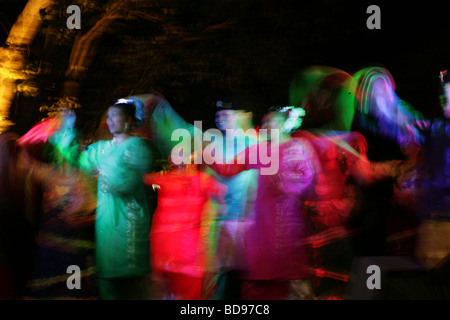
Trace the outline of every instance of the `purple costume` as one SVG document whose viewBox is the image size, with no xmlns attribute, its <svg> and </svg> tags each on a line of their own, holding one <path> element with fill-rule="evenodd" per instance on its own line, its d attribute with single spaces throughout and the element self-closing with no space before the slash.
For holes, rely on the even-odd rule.
<svg viewBox="0 0 450 320">
<path fill-rule="evenodd" d="M 304 241 L 306 236 L 307 224 L 301 208 L 302 196 L 308 191 L 314 177 L 314 169 L 308 153 L 311 149 L 308 142 L 303 139 L 292 139 L 279 145 L 279 156 L 272 161 L 278 161 L 279 165 L 277 173 L 272 175 L 259 175 L 257 196 L 254 215 L 249 224 L 244 240 L 245 245 L 244 252 L 246 267 L 244 278 L 255 280 L 289 280 L 309 278 L 309 250 Z M 214 169 L 225 175 L 232 175 L 243 170 L 264 168 L 269 166 L 262 163 L 260 158 L 256 164 L 250 164 L 249 155 L 255 152 L 255 148 L 266 148 L 271 142 L 263 142 L 245 149 L 245 164 L 213 165 Z"/>
</svg>

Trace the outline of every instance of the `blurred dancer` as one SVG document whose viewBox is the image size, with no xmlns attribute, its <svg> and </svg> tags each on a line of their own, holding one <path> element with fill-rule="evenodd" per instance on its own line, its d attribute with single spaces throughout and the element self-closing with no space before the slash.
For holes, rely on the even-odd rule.
<svg viewBox="0 0 450 320">
<path fill-rule="evenodd" d="M 314 289 L 319 298 L 339 298 L 343 295 L 351 266 L 352 261 L 355 255 L 351 240 L 357 232 L 357 227 L 350 225 L 351 218 L 357 213 L 360 199 L 358 185 L 370 179 L 370 166 L 366 157 L 367 145 L 363 136 L 355 132 L 310 131 L 302 130 L 294 133 L 293 137 L 300 137 L 310 142 L 318 157 L 312 159 L 318 175 L 314 181 L 314 191 L 305 200 L 305 211 L 312 222 L 311 235 L 307 240 L 312 244 L 314 260 L 312 265 L 314 277 Z"/>
<path fill-rule="evenodd" d="M 18 140 L 18 144 L 21 148 L 21 168 L 28 168 L 25 203 L 30 203 L 33 198 L 37 198 L 41 201 L 35 205 L 41 210 L 34 218 L 37 230 L 35 239 L 36 247 L 34 258 L 32 279 L 28 282 L 29 290 L 24 298 L 31 299 L 91 299 L 97 296 L 93 280 L 95 274 L 92 260 L 94 245 L 94 232 L 93 227 L 95 218 L 94 214 L 96 205 L 95 190 L 83 174 L 66 163 L 57 153 L 53 153 L 45 142 L 41 147 L 41 151 L 39 156 L 37 145 L 42 144 L 52 135 L 57 128 L 62 131 L 73 128 L 74 112 L 66 110 L 61 118 L 57 117 L 49 118 L 39 123 Z M 80 290 L 70 290 L 66 283 L 67 268 L 72 265 L 78 266 L 83 274 Z"/>
<path fill-rule="evenodd" d="M 153 216 L 150 238 L 150 249 L 152 273 L 156 289 L 162 299 L 189 300 L 199 300 L 205 297 L 204 286 L 205 274 L 216 269 L 216 265 L 210 265 L 211 245 L 211 234 L 214 230 L 215 216 L 210 215 L 216 211 L 211 208 L 212 197 L 222 202 L 227 188 L 220 184 L 207 174 L 197 169 L 197 165 L 175 160 L 172 157 L 173 169 L 163 173 L 147 174 L 144 178 L 145 183 L 156 188 L 158 195 L 157 208 Z M 173 163 L 182 163 L 177 166 Z"/>
<path fill-rule="evenodd" d="M 450 235 L 450 128 L 450 78 L 446 71 L 440 72 L 440 81 L 442 93 L 441 104 L 443 117 L 437 118 L 430 122 L 429 129 L 422 132 L 425 137 L 423 165 L 420 167 L 423 172 L 423 176 L 420 182 L 420 193 L 417 214 L 422 219 L 419 230 L 417 249 L 417 256 L 420 261 L 430 268 L 437 266 L 440 263 L 450 254 L 450 243 L 448 239 Z"/>
<path fill-rule="evenodd" d="M 261 129 L 271 130 L 272 134 L 279 131 L 279 139 L 272 135 L 268 141 L 263 141 L 246 149 L 238 158 L 246 162 L 242 164 L 236 163 L 224 165 L 212 164 L 212 168 L 225 175 L 233 175 L 243 170 L 254 169 L 262 170 L 266 166 L 260 158 L 255 162 L 250 160 L 250 156 L 262 148 L 271 155 L 276 155 L 273 160 L 279 165 L 277 172 L 269 175 L 259 174 L 257 194 L 253 216 L 249 217 L 250 224 L 244 235 L 244 256 L 246 267 L 243 277 L 242 298 L 246 300 L 258 299 L 282 300 L 290 298 L 292 282 L 296 280 L 309 279 L 311 275 L 309 269 L 310 258 L 308 247 L 304 241 L 307 234 L 307 225 L 301 205 L 302 197 L 309 192 L 309 188 L 314 178 L 314 169 L 310 159 L 310 150 L 309 143 L 302 139 L 291 139 L 290 132 L 293 128 L 287 125 L 295 121 L 295 128 L 301 125 L 298 118 L 299 114 L 289 108 L 285 109 L 275 108 L 265 115 L 263 119 Z M 306 285 L 305 298 L 312 298 L 311 286 Z M 291 111 L 291 117 L 288 116 Z"/>
<path fill-rule="evenodd" d="M 416 184 L 421 173 L 415 167 L 418 163 L 418 153 L 423 142 L 423 137 L 421 133 L 428 125 L 422 114 L 400 98 L 395 92 L 396 86 L 393 76 L 385 67 L 367 67 L 353 74 L 357 85 L 357 98 L 355 106 L 357 110 L 356 128 L 365 135 L 370 147 L 368 157 L 373 161 L 386 161 L 391 163 L 391 175 L 366 189 L 364 195 L 364 205 L 363 227 L 365 236 L 359 239 L 361 244 L 366 239 L 371 241 L 371 245 L 359 246 L 360 254 L 373 256 L 394 253 L 392 239 L 398 238 L 399 234 L 393 235 L 405 227 L 406 234 L 410 234 L 415 228 L 414 226 L 417 222 L 402 202 L 404 197 L 410 192 L 414 194 L 416 199 L 419 194 Z M 413 245 L 414 235 L 396 245 Z M 398 215 L 403 215 L 403 227 L 399 222 Z M 414 249 L 409 247 L 409 251 Z"/>
<path fill-rule="evenodd" d="M 304 209 L 311 221 L 311 231 L 308 240 L 312 247 L 313 261 L 311 265 L 313 277 L 313 286 L 314 292 L 318 299 L 333 299 L 342 297 L 346 285 L 354 254 L 350 239 L 356 231 L 349 227 L 349 220 L 355 210 L 357 197 L 356 181 L 364 180 L 366 170 L 362 170 L 363 175 L 359 175 L 355 161 L 359 156 L 364 157 L 367 147 L 364 137 L 356 133 L 350 133 L 353 122 L 355 110 L 350 107 L 354 104 L 355 94 L 355 85 L 351 76 L 344 71 L 334 68 L 322 66 L 312 66 L 298 73 L 292 80 L 290 90 L 290 103 L 305 108 L 306 114 L 302 129 L 293 133 L 293 137 L 300 137 L 309 141 L 314 149 L 317 156 L 312 160 L 316 169 L 316 177 L 313 183 L 313 191 L 305 200 Z"/>
<path fill-rule="evenodd" d="M 305 200 L 305 208 L 312 222 L 312 234 L 307 240 L 312 244 L 314 257 L 313 269 L 314 277 L 314 290 L 319 299 L 340 299 L 343 295 L 353 259 L 360 251 L 358 250 L 359 242 L 355 240 L 357 235 L 362 233 L 364 200 L 363 195 L 367 186 L 392 175 L 388 163 L 371 163 L 367 157 L 368 143 L 362 134 L 352 131 L 355 116 L 359 109 L 354 107 L 359 100 L 358 84 L 350 74 L 335 68 L 320 66 L 314 66 L 306 69 L 295 76 L 291 83 L 290 92 L 290 104 L 303 106 L 307 111 L 301 130 L 293 133 L 293 137 L 301 137 L 308 140 L 314 148 L 317 157 L 312 159 L 317 172 L 314 182 L 314 192 Z M 372 239 L 368 238 L 363 244 L 370 244 Z M 376 215 L 375 220 L 380 219 Z M 382 224 L 383 230 L 386 224 Z"/>
<path fill-rule="evenodd" d="M 107 123 L 113 139 L 100 141 L 91 145 L 79 155 L 76 149 L 70 146 L 75 135 L 70 128 L 66 130 L 58 132 L 54 140 L 57 149 L 67 160 L 88 172 L 94 171 L 98 174 L 97 203 L 95 227 L 96 253 L 96 262 L 99 281 L 99 291 L 101 299 L 148 299 L 148 276 L 150 272 L 149 259 L 149 245 L 150 215 L 142 177 L 150 169 L 151 159 L 151 151 L 145 139 L 132 136 L 133 125 L 136 121 L 136 108 L 133 100 L 121 100 L 108 108 Z"/>
<path fill-rule="evenodd" d="M 239 273 L 243 272 L 242 240 L 246 225 L 246 217 L 252 212 L 256 195 L 257 181 L 257 170 L 244 171 L 232 176 L 225 176 L 210 170 L 206 171 L 219 182 L 227 187 L 225 198 L 225 203 L 219 206 L 218 223 L 217 252 L 218 273 L 217 277 L 211 279 L 212 299 L 238 299 L 241 291 L 241 283 Z M 223 163 L 234 159 L 238 154 L 257 142 L 255 138 L 256 132 L 251 126 L 251 114 L 241 102 L 233 98 L 226 98 L 216 103 L 215 122 L 220 133 L 212 138 L 213 142 L 207 147 L 214 148 L 216 158 Z"/>
</svg>

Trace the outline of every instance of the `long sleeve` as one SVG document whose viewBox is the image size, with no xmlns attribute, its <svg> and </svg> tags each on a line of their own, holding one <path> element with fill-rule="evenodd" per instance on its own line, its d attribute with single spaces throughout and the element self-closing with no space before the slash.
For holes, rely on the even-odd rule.
<svg viewBox="0 0 450 320">
<path fill-rule="evenodd" d="M 79 145 L 76 139 L 77 131 L 72 128 L 68 129 L 62 129 L 56 132 L 51 136 L 50 136 L 48 141 L 54 148 L 54 159 L 58 164 L 62 164 L 64 162 L 74 167 L 77 163 L 79 152 Z"/>
<path fill-rule="evenodd" d="M 95 144 L 90 145 L 87 149 L 80 154 L 77 163 L 80 168 L 86 171 L 97 169 L 99 165 L 98 154 L 98 150 L 101 144 L 97 143 L 93 143 Z"/>
<path fill-rule="evenodd" d="M 158 102 L 152 113 L 150 120 L 150 125 L 154 138 L 155 144 L 164 156 L 170 156 L 172 149 L 176 146 L 178 142 L 172 139 L 172 134 L 178 129 L 187 130 L 192 140 L 197 136 L 202 137 L 202 133 L 200 129 L 184 120 L 164 98 L 159 97 L 154 101 L 158 101 Z"/>
<path fill-rule="evenodd" d="M 76 129 L 70 128 L 72 129 L 62 129 L 54 133 L 49 139 L 50 144 L 54 147 L 54 158 L 60 166 L 63 163 L 84 171 L 88 173 L 98 168 L 98 150 L 101 145 L 99 142 L 91 144 L 85 151 L 81 151 L 78 143 L 76 139 L 77 133 Z"/>
</svg>

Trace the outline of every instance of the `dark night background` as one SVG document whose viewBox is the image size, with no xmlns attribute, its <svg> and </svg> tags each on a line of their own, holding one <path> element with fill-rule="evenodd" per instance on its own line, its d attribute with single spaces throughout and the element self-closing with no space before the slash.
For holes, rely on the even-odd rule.
<svg viewBox="0 0 450 320">
<path fill-rule="evenodd" d="M 188 121 L 203 120 L 209 127 L 213 126 L 213 105 L 221 96 L 239 96 L 255 109 L 256 121 L 270 105 L 287 105 L 289 82 L 296 73 L 309 65 L 323 65 L 335 67 L 351 73 L 370 65 L 384 65 L 394 76 L 399 97 L 423 112 L 427 118 L 440 116 L 438 101 L 438 73 L 450 65 L 447 55 L 448 49 L 446 11 L 445 3 L 424 3 L 381 1 L 337 1 L 238 0 L 215 1 L 198 0 L 130 1 L 123 8 L 124 12 L 135 11 L 141 14 L 127 14 L 113 21 L 101 36 L 92 62 L 80 86 L 77 96 L 82 107 L 79 111 L 80 126 L 86 131 L 93 130 L 106 107 L 120 97 L 157 90 L 166 96 L 176 110 Z M 17 124 L 16 129 L 21 132 L 46 115 L 38 108 L 60 93 L 74 39 L 77 35 L 86 33 L 113 1 L 74 1 L 57 1 L 54 12 L 46 13 L 44 23 L 30 50 L 28 59 L 31 66 L 51 65 L 51 73 L 36 76 L 40 91 L 39 97 L 16 97 L 11 110 L 11 119 Z M 23 0 L 0 0 L 0 42 L 4 43 L 7 33 L 27 2 Z M 65 21 L 69 15 L 65 11 L 70 3 L 81 6 L 81 30 L 67 30 Z M 381 10 L 381 30 L 369 30 L 366 26 L 367 6 L 377 4 Z"/>
<path fill-rule="evenodd" d="M 271 105 L 288 105 L 289 84 L 294 75 L 308 66 L 321 65 L 338 68 L 351 74 L 365 67 L 378 65 L 387 68 L 394 77 L 398 96 L 419 110 L 428 118 L 441 117 L 439 102 L 439 71 L 450 68 L 448 7 L 445 2 L 312 0 L 308 1 L 270 0 L 55 0 L 53 8 L 40 12 L 43 22 L 32 44 L 26 51 L 26 71 L 34 75 L 23 84 L 37 87 L 39 94 L 32 96 L 18 92 L 11 106 L 10 118 L 16 125 L 11 129 L 21 135 L 49 114 L 40 107 L 50 105 L 67 94 L 82 106 L 78 109 L 77 126 L 86 138 L 91 138 L 105 110 L 119 98 L 154 91 L 162 93 L 181 116 L 189 122 L 203 120 L 203 129 L 214 127 L 215 102 L 225 96 L 238 97 L 254 110 L 256 123 Z M 365 251 L 367 256 L 377 256 L 384 250 L 385 238 L 384 230 L 392 196 L 392 180 L 364 189 L 364 207 L 359 210 L 365 214 L 354 224 L 363 226 L 362 236 L 355 240 Z M 28 0 L 0 0 L 0 43 L 5 47 L 9 31 Z M 398 146 L 389 146 L 380 137 L 366 136 L 369 146 L 369 159 L 374 160 L 391 160 Z M 85 48 L 91 59 L 81 73 L 69 79 L 67 73 L 71 57 L 81 54 Z M 68 30 L 66 7 L 77 4 L 81 9 L 81 30 Z M 381 10 L 381 30 L 369 30 L 365 24 L 370 15 L 366 11 L 370 5 L 378 5 Z M 93 40 L 75 50 L 77 41 L 86 38 L 95 27 L 102 31 Z M 104 30 L 98 23 L 105 20 Z M 109 13 L 114 18 L 103 20 Z"/>
</svg>

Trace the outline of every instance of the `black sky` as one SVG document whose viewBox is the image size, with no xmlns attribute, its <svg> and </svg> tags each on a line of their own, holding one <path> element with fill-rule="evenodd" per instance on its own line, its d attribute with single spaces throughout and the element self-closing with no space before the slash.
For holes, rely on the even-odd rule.
<svg viewBox="0 0 450 320">
<path fill-rule="evenodd" d="M 189 45 L 189 49 L 200 54 L 206 50 L 215 50 L 209 59 L 217 59 L 210 64 L 220 66 L 222 55 L 233 55 L 233 70 L 243 70 L 239 89 L 258 99 L 260 104 L 287 104 L 288 85 L 292 76 L 303 68 L 312 65 L 325 65 L 335 67 L 351 73 L 370 65 L 383 65 L 393 74 L 397 87 L 397 94 L 429 117 L 439 115 L 438 98 L 438 72 L 450 66 L 447 9 L 445 2 L 432 2 L 422 3 L 391 1 L 349 1 L 331 0 L 317 1 L 259 0 L 235 1 L 231 0 L 224 3 L 237 4 L 235 9 L 224 12 L 223 20 L 232 19 L 235 23 L 231 32 L 224 32 L 223 37 L 209 43 L 195 42 Z M 184 91 L 163 81 L 158 88 L 170 98 L 174 98 L 174 107 L 190 121 L 203 115 L 202 109 L 206 103 L 199 103 L 197 110 L 186 106 L 195 104 L 192 100 L 203 94 L 213 101 L 215 93 L 208 96 L 206 92 L 211 87 L 211 83 L 197 83 Z M 189 26 L 193 26 L 208 18 L 208 10 L 214 10 L 214 1 L 179 1 L 186 4 L 182 22 Z M 7 31 L 27 1 L 0 1 L 0 42 L 4 43 Z M 381 8 L 381 30 L 369 30 L 365 24 L 370 15 L 366 13 L 367 7 L 373 4 Z M 109 35 L 109 40 L 103 42 L 104 49 L 113 50 L 118 35 Z M 130 32 L 138 35 L 146 31 L 137 25 Z M 100 72 L 98 68 L 108 68 L 107 64 L 100 64 L 92 67 L 93 72 Z M 216 17 L 221 13 L 213 12 Z M 223 69 L 225 73 L 232 69 Z"/>
</svg>

